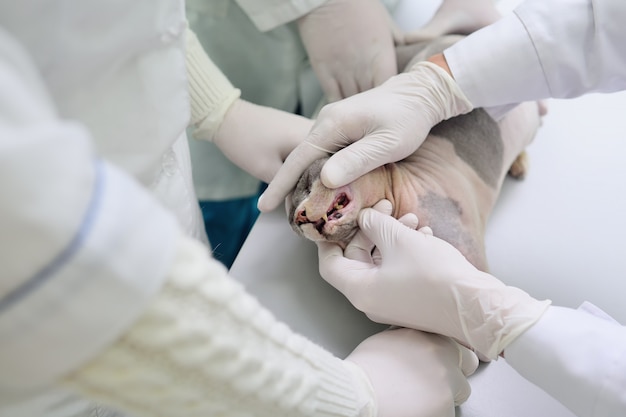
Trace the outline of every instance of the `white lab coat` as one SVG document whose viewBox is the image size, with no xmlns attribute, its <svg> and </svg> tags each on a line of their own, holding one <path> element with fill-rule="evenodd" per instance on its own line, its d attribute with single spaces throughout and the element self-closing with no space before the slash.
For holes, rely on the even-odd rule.
<svg viewBox="0 0 626 417">
<path fill-rule="evenodd" d="M 527 0 L 511 13 L 492 25 L 476 32 L 446 50 L 444 54 L 456 80 L 475 107 L 490 107 L 545 98 L 570 98 L 593 92 L 613 92 L 626 89 L 626 26 L 626 2 L 619 0 Z"/>
<path fill-rule="evenodd" d="M 622 0 L 530 0 L 519 6 L 514 12 L 492 26 L 477 32 L 445 51 L 446 59 L 457 82 L 475 106 L 491 108 L 496 114 L 512 103 L 549 97 L 562 98 L 576 97 L 588 92 L 612 92 L 626 89 L 626 3 Z M 536 325 L 517 339 L 505 352 L 506 360 L 521 374 L 560 401 L 579 416 L 626 416 L 626 327 L 580 311 L 551 307 Z"/>
<path fill-rule="evenodd" d="M 191 178 L 185 129 L 189 118 L 189 111 L 183 37 L 186 25 L 182 0 L 85 0 L 78 2 L 59 0 L 25 0 L 0 4 L 0 204 L 0 415 L 8 406 L 8 399 L 45 390 L 48 384 L 100 352 L 134 321 L 160 286 L 173 257 L 175 237 L 181 228 L 191 235 L 204 236 Z M 45 415 L 31 410 L 23 415 Z"/>
</svg>

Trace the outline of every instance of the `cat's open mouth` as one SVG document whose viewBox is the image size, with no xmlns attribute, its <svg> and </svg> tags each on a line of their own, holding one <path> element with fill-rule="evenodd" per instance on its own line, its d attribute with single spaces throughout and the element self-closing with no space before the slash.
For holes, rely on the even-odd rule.
<svg viewBox="0 0 626 417">
<path fill-rule="evenodd" d="M 296 224 L 299 226 L 309 223 L 313 224 L 318 233 L 321 235 L 327 222 L 339 220 L 343 217 L 341 210 L 347 206 L 351 201 L 345 192 L 340 192 L 335 198 L 324 215 L 320 218 L 316 220 L 309 219 L 307 216 L 306 209 L 299 212 L 296 218 Z"/>
</svg>

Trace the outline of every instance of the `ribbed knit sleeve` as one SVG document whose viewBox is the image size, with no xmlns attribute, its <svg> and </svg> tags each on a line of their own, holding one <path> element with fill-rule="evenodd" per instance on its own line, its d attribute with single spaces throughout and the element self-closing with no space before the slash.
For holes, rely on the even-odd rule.
<svg viewBox="0 0 626 417">
<path fill-rule="evenodd" d="M 366 377 L 356 366 L 340 360 L 279 322 L 235 281 L 228 277 L 225 267 L 207 255 L 205 248 L 190 240 L 183 240 L 179 247 L 177 259 L 167 282 L 142 316 L 125 335 L 93 361 L 65 379 L 67 383 L 90 397 L 142 416 L 156 417 L 235 416 L 277 417 L 282 416 L 372 416 L 376 414 L 372 389 Z"/>
<path fill-rule="evenodd" d="M 240 90 L 235 88 L 208 56 L 194 33 L 188 29 L 186 36 L 186 63 L 188 76 L 191 107 L 191 119 L 190 124 L 197 128 L 194 133 L 195 138 L 211 141 L 229 108 L 240 96 Z"/>
</svg>

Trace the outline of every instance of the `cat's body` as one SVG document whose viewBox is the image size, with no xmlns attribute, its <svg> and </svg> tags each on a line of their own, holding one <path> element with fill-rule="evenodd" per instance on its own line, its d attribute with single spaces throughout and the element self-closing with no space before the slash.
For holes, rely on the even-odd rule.
<svg viewBox="0 0 626 417">
<path fill-rule="evenodd" d="M 398 218 L 409 212 L 417 214 L 421 226 L 430 225 L 435 235 L 453 244 L 479 269 L 487 270 L 484 240 L 485 225 L 498 197 L 503 181 L 509 171 L 516 177 L 523 176 L 526 168 L 524 150 L 534 137 L 540 123 L 538 103 L 525 103 L 512 110 L 498 124 L 482 109 L 445 121 L 434 127 L 421 147 L 413 154 L 404 160 L 378 168 L 344 187 L 333 190 L 324 187 L 318 176 L 324 160 L 316 161 L 303 175 L 287 201 L 289 221 L 296 232 L 312 240 L 330 240 L 345 246 L 357 231 L 356 217 L 361 208 L 370 207 L 383 198 L 390 200 L 394 208 L 393 216 Z M 417 57 L 434 53 L 430 47 Z M 447 41 L 437 47 L 448 45 Z"/>
</svg>

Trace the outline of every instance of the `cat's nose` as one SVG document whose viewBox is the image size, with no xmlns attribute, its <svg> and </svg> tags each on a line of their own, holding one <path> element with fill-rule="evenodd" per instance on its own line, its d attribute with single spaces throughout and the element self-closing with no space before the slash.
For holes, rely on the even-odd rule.
<svg viewBox="0 0 626 417">
<path fill-rule="evenodd" d="M 301 209 L 297 214 L 295 220 L 296 224 L 300 225 L 302 224 L 309 223 L 313 223 L 326 222 L 328 218 L 327 214 L 325 213 L 320 217 L 321 216 L 316 216 L 316 218 L 309 218 L 307 215 L 306 209 Z"/>
<path fill-rule="evenodd" d="M 300 225 L 301 224 L 308 223 L 309 221 L 306 214 L 306 209 L 303 209 L 299 211 L 298 212 L 295 219 L 296 224 Z"/>
</svg>

